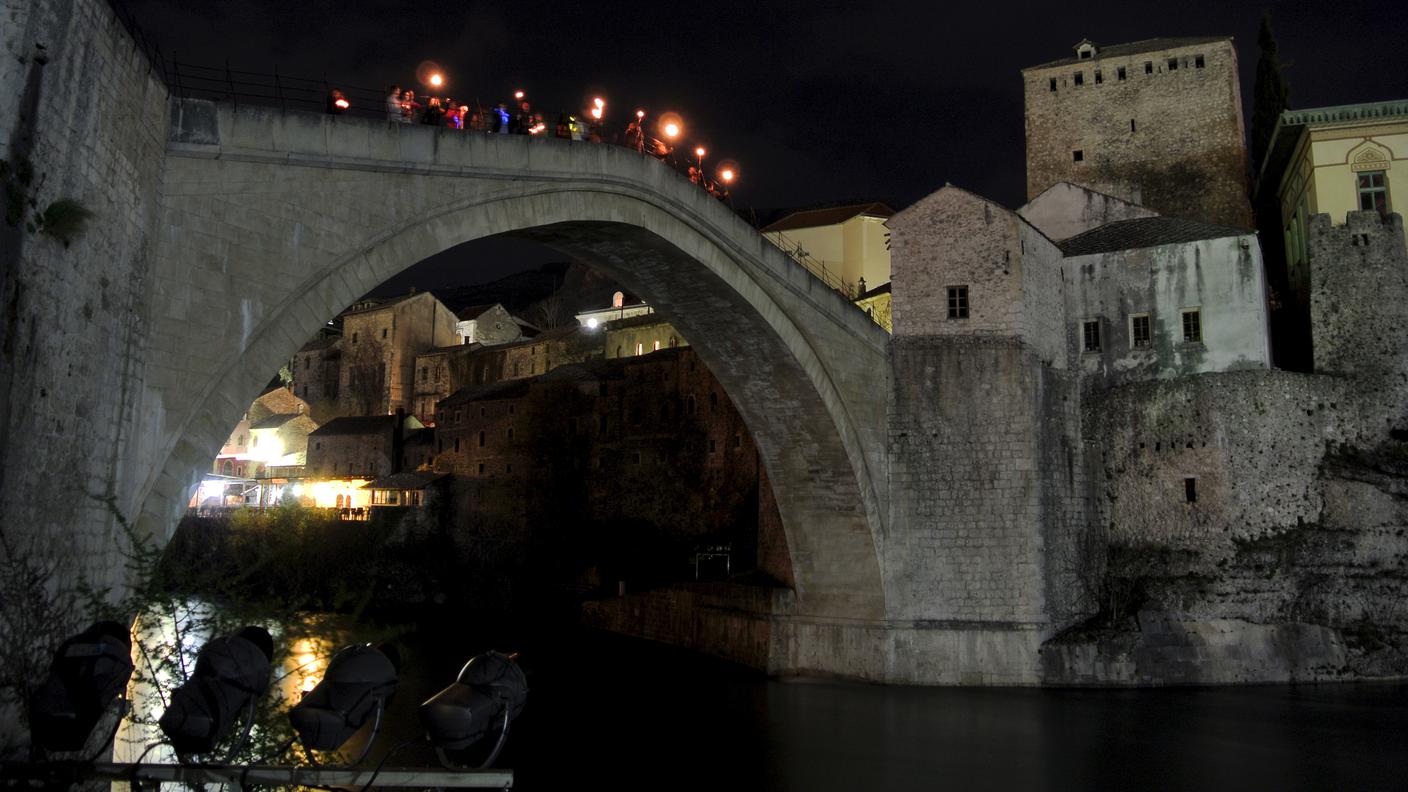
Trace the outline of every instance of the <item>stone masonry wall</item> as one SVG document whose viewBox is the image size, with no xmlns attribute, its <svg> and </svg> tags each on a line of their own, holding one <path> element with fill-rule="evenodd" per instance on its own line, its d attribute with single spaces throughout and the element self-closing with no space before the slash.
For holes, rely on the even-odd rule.
<svg viewBox="0 0 1408 792">
<path fill-rule="evenodd" d="M 1055 183 L 1065 181 L 1088 186 L 1166 214 L 1244 228 L 1252 227 L 1236 51 L 1230 39 L 1118 57 L 1101 57 L 1024 71 L 1028 198 L 1033 198 Z M 1204 68 L 1196 68 L 1196 57 L 1203 56 Z M 1169 59 L 1177 59 L 1179 68 L 1170 70 Z M 1075 85 L 1076 73 L 1082 74 L 1083 85 Z M 1125 68 L 1125 80 L 1119 80 L 1118 69 Z M 1073 156 L 1078 149 L 1083 156 L 1079 162 Z M 1145 73 L 1145 62 L 1151 64 L 1152 73 Z"/>
<path fill-rule="evenodd" d="M 5 0 L 0 6 L 0 30 L 4 43 L 0 80 L 0 156 L 14 171 L 27 161 L 35 177 L 28 191 L 41 209 L 59 198 L 76 199 L 94 213 L 85 232 L 69 244 L 10 225 L 0 226 L 1 327 L 0 412 L 0 521 L 9 535 L 57 538 L 95 584 L 120 586 L 122 565 L 112 563 L 111 549 L 119 536 L 113 513 L 102 500 L 111 497 L 116 510 L 131 519 L 137 507 L 133 497 L 145 473 L 121 463 L 151 439 L 134 435 L 135 415 L 141 410 L 145 336 L 144 293 L 159 198 L 167 125 L 167 92 L 157 71 L 133 42 L 108 5 L 100 0 Z"/>
</svg>

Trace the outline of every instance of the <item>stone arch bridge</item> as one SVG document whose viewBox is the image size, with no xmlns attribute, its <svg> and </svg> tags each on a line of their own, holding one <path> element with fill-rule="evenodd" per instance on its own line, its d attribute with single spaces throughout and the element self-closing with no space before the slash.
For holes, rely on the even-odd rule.
<svg viewBox="0 0 1408 792">
<path fill-rule="evenodd" d="M 158 241 L 150 283 L 151 317 L 147 386 L 161 392 L 152 456 L 136 461 L 151 468 L 140 494 L 140 527 L 164 537 L 239 416 L 267 379 L 329 318 L 393 275 L 433 254 L 487 235 L 508 234 L 540 242 L 602 270 L 648 300 L 688 338 L 734 401 L 753 433 L 776 494 L 796 576 L 798 613 L 865 620 L 885 617 L 879 554 L 883 533 L 888 335 L 851 304 L 786 256 L 715 199 L 661 163 L 621 147 L 485 134 L 187 99 L 173 101 L 164 170 Z"/>
</svg>

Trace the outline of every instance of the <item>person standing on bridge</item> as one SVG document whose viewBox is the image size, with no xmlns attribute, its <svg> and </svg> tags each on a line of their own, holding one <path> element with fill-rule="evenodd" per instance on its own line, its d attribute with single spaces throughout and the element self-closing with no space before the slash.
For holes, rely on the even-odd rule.
<svg viewBox="0 0 1408 792">
<path fill-rule="evenodd" d="M 387 116 L 387 120 L 399 123 L 405 122 L 404 114 L 404 110 L 401 103 L 401 86 L 397 85 L 391 85 L 385 101 Z"/>
</svg>

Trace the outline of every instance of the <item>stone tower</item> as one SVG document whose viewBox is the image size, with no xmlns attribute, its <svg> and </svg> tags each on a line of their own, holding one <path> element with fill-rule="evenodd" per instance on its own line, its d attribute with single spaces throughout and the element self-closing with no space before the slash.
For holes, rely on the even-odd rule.
<svg viewBox="0 0 1408 792">
<path fill-rule="evenodd" d="M 1162 214 L 1243 228 L 1253 227 L 1248 191 L 1247 161 L 1236 52 L 1231 37 L 1163 38 L 1103 47 L 1086 40 L 1076 46 L 1074 56 L 1024 69 L 1027 192 L 1029 200 L 1059 181 L 1073 182 L 1145 206 Z"/>
</svg>

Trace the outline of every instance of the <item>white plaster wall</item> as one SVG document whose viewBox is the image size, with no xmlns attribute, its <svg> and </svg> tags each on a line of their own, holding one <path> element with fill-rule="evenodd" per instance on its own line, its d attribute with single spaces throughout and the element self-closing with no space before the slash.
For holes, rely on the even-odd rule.
<svg viewBox="0 0 1408 792">
<path fill-rule="evenodd" d="M 1156 212 L 1128 201 L 1068 182 L 1057 182 L 1017 210 L 1018 214 L 1052 240 L 1060 241 L 1109 223 L 1122 220 L 1157 216 Z"/>
</svg>

